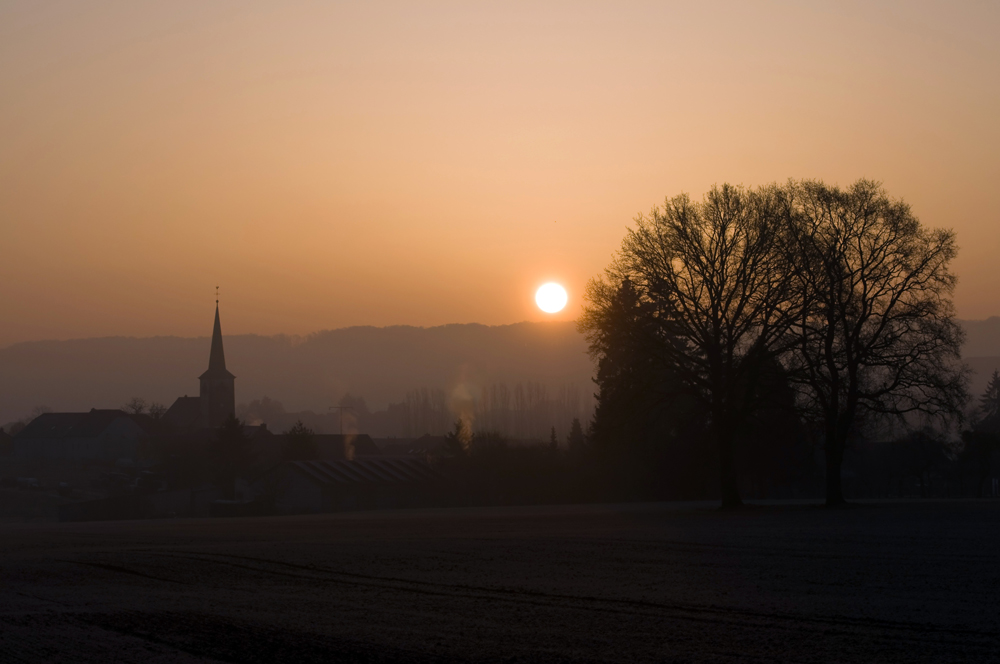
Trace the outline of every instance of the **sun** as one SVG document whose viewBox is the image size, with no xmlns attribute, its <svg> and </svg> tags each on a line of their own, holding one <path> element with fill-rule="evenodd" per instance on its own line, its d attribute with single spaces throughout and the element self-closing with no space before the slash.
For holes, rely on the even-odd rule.
<svg viewBox="0 0 1000 664">
<path fill-rule="evenodd" d="M 543 285 L 536 291 L 535 300 L 538 307 L 543 311 L 547 313 L 556 313 L 562 310 L 566 306 L 568 298 L 566 290 L 558 283 L 551 282 Z"/>
</svg>

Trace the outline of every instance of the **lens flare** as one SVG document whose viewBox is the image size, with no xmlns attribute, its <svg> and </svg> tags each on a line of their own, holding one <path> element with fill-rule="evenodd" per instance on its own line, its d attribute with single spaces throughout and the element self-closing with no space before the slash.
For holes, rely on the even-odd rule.
<svg viewBox="0 0 1000 664">
<path fill-rule="evenodd" d="M 536 292 L 535 299 L 537 306 L 543 311 L 547 313 L 556 313 L 562 310 L 566 306 L 568 298 L 566 290 L 559 284 L 553 282 L 542 285 Z"/>
</svg>

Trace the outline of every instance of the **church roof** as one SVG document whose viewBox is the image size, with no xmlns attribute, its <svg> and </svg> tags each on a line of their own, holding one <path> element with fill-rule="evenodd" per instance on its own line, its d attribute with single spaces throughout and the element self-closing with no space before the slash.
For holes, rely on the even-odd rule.
<svg viewBox="0 0 1000 664">
<path fill-rule="evenodd" d="M 176 430 L 188 430 L 198 428 L 201 420 L 201 401 L 200 397 L 185 397 L 178 397 L 168 410 L 164 413 L 163 418 L 166 423 Z"/>
<path fill-rule="evenodd" d="M 236 378 L 226 368 L 218 303 L 217 302 L 208 370 L 201 375 L 198 379 Z"/>
</svg>

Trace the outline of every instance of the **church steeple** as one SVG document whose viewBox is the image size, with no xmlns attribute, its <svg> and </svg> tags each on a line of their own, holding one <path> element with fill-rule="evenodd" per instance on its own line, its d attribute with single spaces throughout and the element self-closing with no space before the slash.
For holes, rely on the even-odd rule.
<svg viewBox="0 0 1000 664">
<path fill-rule="evenodd" d="M 222 336 L 218 302 L 217 302 L 208 369 L 200 378 L 216 377 L 220 377 L 224 376 L 234 378 L 234 376 L 228 372 L 226 368 Z"/>
<path fill-rule="evenodd" d="M 226 369 L 218 301 L 217 298 L 213 332 L 208 369 L 199 378 L 202 421 L 204 427 L 213 428 L 219 427 L 231 415 L 235 414 L 235 393 L 234 386 L 235 376 Z"/>
</svg>

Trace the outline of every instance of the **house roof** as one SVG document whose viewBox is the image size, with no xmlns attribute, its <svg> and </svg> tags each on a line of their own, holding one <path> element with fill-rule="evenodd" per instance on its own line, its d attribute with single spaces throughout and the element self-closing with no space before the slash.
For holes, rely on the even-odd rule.
<svg viewBox="0 0 1000 664">
<path fill-rule="evenodd" d="M 444 476 L 434 470 L 425 462 L 418 459 L 399 458 L 395 459 L 380 459 L 369 458 L 365 459 L 326 461 L 301 461 L 287 462 L 296 470 L 315 482 L 324 485 L 363 483 L 406 484 L 432 482 L 444 480 Z"/>
<path fill-rule="evenodd" d="M 75 413 L 45 413 L 38 416 L 16 435 L 17 439 L 91 438 L 99 436 L 115 421 L 120 418 L 132 419 L 144 432 L 149 432 L 148 424 L 139 416 L 133 416 L 121 410 L 103 410 L 93 409 L 89 412 Z"/>
<path fill-rule="evenodd" d="M 181 430 L 187 430 L 196 428 L 201 418 L 201 402 L 200 397 L 185 397 L 178 397 L 175 401 L 163 416 L 164 421 L 176 429 Z"/>
<path fill-rule="evenodd" d="M 313 434 L 312 438 L 320 452 L 327 454 L 334 450 L 339 450 L 341 456 L 349 443 L 353 447 L 354 454 L 367 456 L 378 455 L 382 452 L 368 434 Z"/>
<path fill-rule="evenodd" d="M 393 439 L 383 439 L 383 443 L 381 447 L 381 454 L 388 456 L 425 456 L 438 450 L 446 443 L 447 439 L 445 436 L 435 436 L 425 435 L 419 438 L 399 440 Z"/>
</svg>

